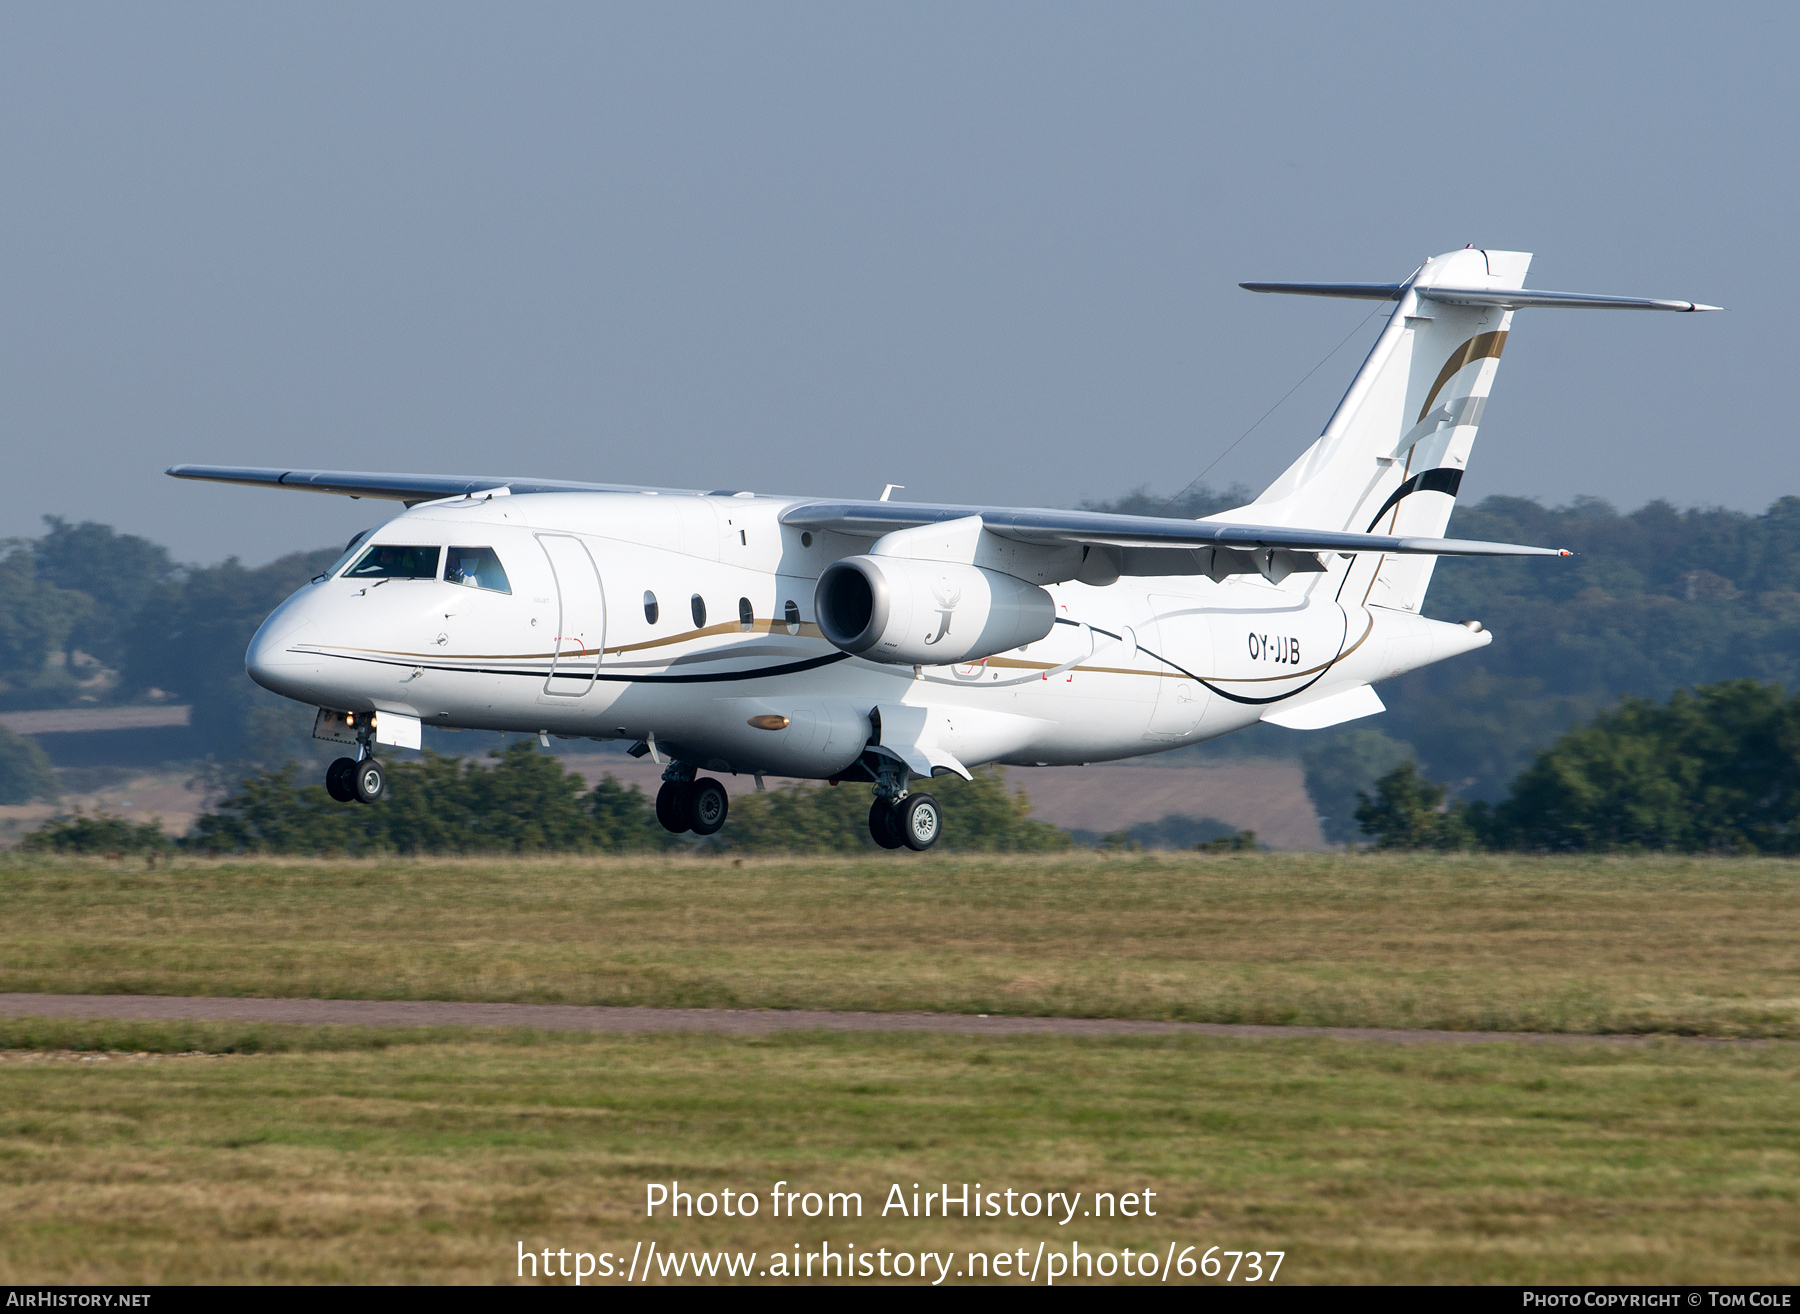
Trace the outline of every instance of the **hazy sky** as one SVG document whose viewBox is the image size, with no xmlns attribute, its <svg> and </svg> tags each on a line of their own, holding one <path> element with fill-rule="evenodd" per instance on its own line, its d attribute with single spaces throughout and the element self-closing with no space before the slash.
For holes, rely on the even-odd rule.
<svg viewBox="0 0 1800 1314">
<path fill-rule="evenodd" d="M 490 473 L 853 496 L 904 483 L 906 499 L 1065 505 L 1146 484 L 1171 493 L 1198 474 L 1370 312 L 1369 304 L 1252 296 L 1241 279 L 1389 281 L 1462 244 L 1536 251 L 1531 287 L 1699 299 L 1732 308 L 1710 317 L 1526 310 L 1519 315 L 1464 491 L 1759 508 L 1800 486 L 1791 413 L 1766 390 L 1796 359 L 1795 6 L 1089 5 L 381 5 L 0 4 L 0 423 L 8 477 L 0 534 L 36 533 L 42 513 L 99 519 L 168 543 L 182 559 L 253 561 L 338 540 L 396 510 L 391 504 L 178 483 L 159 474 L 174 462 Z M 1207 479 L 1261 486 L 1315 436 L 1377 329 L 1373 321 Z"/>
</svg>

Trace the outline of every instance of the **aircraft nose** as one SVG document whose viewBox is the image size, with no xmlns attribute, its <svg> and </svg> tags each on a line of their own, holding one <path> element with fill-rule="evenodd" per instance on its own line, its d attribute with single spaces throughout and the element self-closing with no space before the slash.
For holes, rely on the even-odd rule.
<svg viewBox="0 0 1800 1314">
<path fill-rule="evenodd" d="M 267 619 L 252 639 L 245 656 L 246 671 L 255 682 L 273 692 L 291 697 L 295 696 L 290 690 L 300 682 L 296 677 L 312 674 L 318 663 L 317 656 L 293 651 L 296 646 L 308 638 L 315 625 L 311 619 L 288 612 L 278 611 Z"/>
</svg>

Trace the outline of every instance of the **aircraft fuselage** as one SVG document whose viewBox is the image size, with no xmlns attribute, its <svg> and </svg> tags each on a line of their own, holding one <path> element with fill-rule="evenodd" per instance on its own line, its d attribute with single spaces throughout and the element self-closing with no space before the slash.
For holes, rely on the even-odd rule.
<svg viewBox="0 0 1800 1314">
<path fill-rule="evenodd" d="M 459 499 L 414 507 L 363 539 L 333 573 L 301 588 L 265 621 L 246 655 L 251 677 L 278 694 L 326 709 L 417 719 L 422 725 L 640 741 L 697 769 L 817 779 L 850 778 L 871 746 L 893 745 L 918 777 L 990 763 L 1057 766 L 1132 757 L 1208 739 L 1487 643 L 1488 634 L 1342 598 L 1341 578 L 1321 574 L 1276 585 L 1256 576 L 1123 577 L 1110 584 L 1051 583 L 1056 622 L 1043 639 L 978 660 L 938 666 L 894 665 L 843 652 L 820 633 L 813 606 L 818 577 L 831 562 L 869 551 L 870 539 L 782 525 L 779 514 L 800 499 L 736 494 L 569 492 Z M 390 555 L 401 575 L 353 574 L 370 544 L 421 550 Z M 956 629 L 956 599 L 938 598 L 924 620 L 923 641 Z M 502 569 L 481 583 L 487 553 Z"/>
</svg>

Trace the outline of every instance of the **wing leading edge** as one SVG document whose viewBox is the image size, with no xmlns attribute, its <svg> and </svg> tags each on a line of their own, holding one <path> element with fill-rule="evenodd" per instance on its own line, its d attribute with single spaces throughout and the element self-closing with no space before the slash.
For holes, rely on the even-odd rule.
<svg viewBox="0 0 1800 1314">
<path fill-rule="evenodd" d="M 411 503 L 506 489 L 516 494 L 559 492 L 662 492 L 693 491 L 503 476 L 451 476 L 393 473 L 291 470 L 279 468 L 232 467 L 181 464 L 169 468 L 165 473 L 177 478 L 283 488 Z"/>
<path fill-rule="evenodd" d="M 1228 549 L 1251 552 L 1274 549 L 1301 552 L 1385 553 L 1415 555 L 1492 556 L 1570 556 L 1567 550 L 1469 540 L 1386 536 L 1337 531 L 1134 516 L 1092 512 L 932 505 L 883 502 L 813 502 L 791 506 L 779 517 L 784 524 L 874 538 L 898 530 L 979 515 L 985 528 L 998 536 L 1032 544 L 1101 546 L 1125 549 Z"/>
</svg>

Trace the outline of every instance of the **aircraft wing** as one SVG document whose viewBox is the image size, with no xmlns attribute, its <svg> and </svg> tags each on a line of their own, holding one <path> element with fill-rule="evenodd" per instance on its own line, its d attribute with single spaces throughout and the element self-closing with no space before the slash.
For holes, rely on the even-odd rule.
<svg viewBox="0 0 1800 1314">
<path fill-rule="evenodd" d="M 1376 552 L 1417 555 L 1498 556 L 1570 556 L 1558 549 L 1465 540 L 1385 536 L 1335 531 L 1071 511 L 860 501 L 806 501 L 787 508 L 779 517 L 785 525 L 872 538 L 897 530 L 980 515 L 986 530 L 1020 542 L 1047 545 L 1098 545 L 1124 549 L 1232 549 L 1243 553 L 1271 549 L 1299 552 Z M 506 489 L 515 494 L 562 492 L 693 492 L 698 491 L 504 476 L 463 476 L 178 465 L 166 471 L 173 477 L 400 501 L 408 504 Z"/>
<path fill-rule="evenodd" d="M 517 494 L 556 492 L 636 492 L 643 491 L 672 492 L 695 490 L 652 489 L 635 486 L 550 480 L 512 476 L 455 476 L 391 473 L 294 470 L 271 468 L 177 465 L 169 468 L 165 473 L 178 478 L 284 488 L 413 503 L 505 489 Z"/>
<path fill-rule="evenodd" d="M 874 538 L 893 531 L 979 515 L 986 530 L 1004 538 L 1035 544 L 1097 545 L 1127 549 L 1194 549 L 1223 548 L 1246 552 L 1271 549 L 1313 553 L 1324 552 L 1467 556 L 1570 556 L 1566 550 L 1482 541 L 1372 535 L 1351 532 L 1086 512 L 877 502 L 808 501 L 788 508 L 779 518 L 786 525 Z"/>
</svg>

